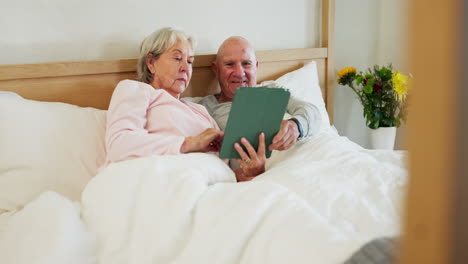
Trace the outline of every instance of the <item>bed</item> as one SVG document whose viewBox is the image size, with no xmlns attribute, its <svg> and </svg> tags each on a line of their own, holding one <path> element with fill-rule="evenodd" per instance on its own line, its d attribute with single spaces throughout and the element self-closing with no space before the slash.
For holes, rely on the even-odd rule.
<svg viewBox="0 0 468 264">
<path fill-rule="evenodd" d="M 301 141 L 288 151 L 275 152 L 267 162 L 267 172 L 248 183 L 236 183 L 232 172 L 217 156 L 201 153 L 166 156 L 152 156 L 113 164 L 104 170 L 97 172 L 105 157 L 104 136 L 106 111 L 113 89 L 120 80 L 135 78 L 136 59 L 67 62 L 21 65 L 0 65 L 0 122 L 4 128 L 0 135 L 0 263 L 316 263 L 342 263 L 362 245 L 374 238 L 399 235 L 402 199 L 406 188 L 406 153 L 401 151 L 367 150 L 339 135 L 333 127 L 333 96 L 334 79 L 333 56 L 333 19 L 334 1 L 323 1 L 322 34 L 322 47 L 316 48 L 256 51 L 259 62 L 258 83 L 289 88 L 292 94 L 315 104 L 322 111 L 322 129 L 318 135 Z M 218 87 L 210 66 L 216 55 L 196 55 L 192 80 L 184 96 L 202 96 L 217 92 Z"/>
</svg>

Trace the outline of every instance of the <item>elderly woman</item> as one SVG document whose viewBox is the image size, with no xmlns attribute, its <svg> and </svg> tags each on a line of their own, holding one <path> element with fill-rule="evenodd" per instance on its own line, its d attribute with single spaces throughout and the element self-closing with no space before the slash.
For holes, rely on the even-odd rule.
<svg viewBox="0 0 468 264">
<path fill-rule="evenodd" d="M 111 163 L 155 154 L 164 155 L 170 155 L 194 152 L 218 152 L 223 136 L 216 123 L 203 106 L 178 99 L 182 92 L 188 87 L 192 74 L 192 66 L 194 59 L 194 39 L 182 31 L 170 28 L 164 28 L 155 32 L 143 40 L 140 49 L 140 56 L 137 69 L 139 81 L 127 80 L 121 81 L 116 87 L 112 96 L 107 116 L 106 145 L 107 154 L 105 166 Z M 236 177 L 238 181 L 249 180 L 264 171 L 264 164 L 253 162 L 250 166 L 236 170 Z M 255 150 L 247 141 L 242 141 L 248 152 Z M 264 143 L 264 135 L 259 140 Z"/>
</svg>

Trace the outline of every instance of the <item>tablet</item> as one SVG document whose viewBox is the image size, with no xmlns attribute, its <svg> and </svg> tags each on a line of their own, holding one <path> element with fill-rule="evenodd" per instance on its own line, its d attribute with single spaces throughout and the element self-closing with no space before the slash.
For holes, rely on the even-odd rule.
<svg viewBox="0 0 468 264">
<path fill-rule="evenodd" d="M 265 132 L 266 153 L 266 157 L 269 158 L 272 152 L 267 148 L 272 142 L 273 138 L 278 132 L 286 110 L 290 95 L 290 91 L 280 88 L 250 87 L 239 87 L 236 91 L 232 104 L 225 131 L 223 140 L 219 154 L 220 158 L 236 159 L 241 158 L 234 147 L 234 143 L 238 142 L 242 146 L 244 145 L 239 141 L 243 136 L 248 140 L 253 147 L 257 150 L 259 141 L 258 138 L 261 132 Z"/>
</svg>

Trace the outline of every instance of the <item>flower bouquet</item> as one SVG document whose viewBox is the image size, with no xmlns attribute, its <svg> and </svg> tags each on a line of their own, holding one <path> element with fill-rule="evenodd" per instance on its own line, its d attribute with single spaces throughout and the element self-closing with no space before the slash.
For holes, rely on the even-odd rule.
<svg viewBox="0 0 468 264">
<path fill-rule="evenodd" d="M 350 67 L 346 67 L 338 72 L 338 83 L 342 85 L 347 85 L 355 92 L 363 106 L 363 114 L 366 120 L 366 124 L 369 128 L 374 129 L 381 127 L 399 127 L 402 122 L 406 120 L 407 97 L 409 81 L 409 77 L 399 72 L 392 69 L 392 64 L 380 67 L 376 65 L 372 69 L 370 68 L 365 72 L 361 72 L 357 73 L 356 68 Z"/>
</svg>

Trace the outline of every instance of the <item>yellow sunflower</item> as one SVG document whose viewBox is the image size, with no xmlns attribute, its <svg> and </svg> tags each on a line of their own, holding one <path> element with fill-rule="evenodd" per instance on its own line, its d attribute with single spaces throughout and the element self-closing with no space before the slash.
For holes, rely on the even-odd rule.
<svg viewBox="0 0 468 264">
<path fill-rule="evenodd" d="M 341 77 L 348 75 L 350 73 L 354 73 L 355 75 L 356 71 L 357 73 L 356 68 L 352 67 L 346 67 L 344 68 L 338 72 L 338 74 L 339 78 L 343 78 Z"/>
<path fill-rule="evenodd" d="M 356 68 L 352 67 L 345 67 L 337 73 L 338 77 L 338 83 L 343 84 L 343 85 L 348 84 L 349 81 L 352 81 L 352 76 L 353 78 L 356 74 Z"/>
</svg>

